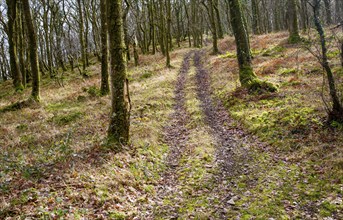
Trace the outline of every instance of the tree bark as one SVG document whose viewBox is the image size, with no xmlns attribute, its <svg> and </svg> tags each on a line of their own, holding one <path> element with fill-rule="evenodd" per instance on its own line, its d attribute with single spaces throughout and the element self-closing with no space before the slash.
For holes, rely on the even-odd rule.
<svg viewBox="0 0 343 220">
<path fill-rule="evenodd" d="M 323 68 L 324 68 L 327 74 L 328 83 L 329 85 L 329 92 L 332 100 L 332 104 L 333 104 L 331 112 L 329 114 L 329 121 L 333 120 L 342 121 L 343 123 L 343 109 L 338 97 L 336 87 L 335 80 L 331 69 L 329 65 L 327 54 L 327 48 L 326 44 L 325 33 L 320 21 L 319 17 L 320 13 L 320 0 L 315 0 L 314 3 L 313 7 L 314 13 L 314 20 L 315 26 L 320 38 L 321 48 L 321 53 L 322 57 L 321 64 Z"/>
<path fill-rule="evenodd" d="M 224 35 L 222 25 L 220 14 L 219 7 L 219 1 L 217 0 L 213 0 L 213 5 L 215 13 L 216 19 L 217 34 L 219 39 L 223 39 L 224 37 Z"/>
<path fill-rule="evenodd" d="M 296 0 L 288 0 L 288 7 L 289 25 L 289 43 L 298 43 L 301 39 L 299 33 L 298 22 L 297 13 L 297 9 Z"/>
<path fill-rule="evenodd" d="M 171 35 L 171 3 L 170 1 L 172 0 L 166 0 L 167 19 L 167 27 L 164 34 L 165 35 L 165 39 L 166 57 L 166 67 L 169 68 L 171 67 L 170 60 L 170 51 L 171 47 L 170 47 Z"/>
<path fill-rule="evenodd" d="M 13 80 L 13 84 L 16 92 L 17 91 L 22 91 L 24 88 L 22 82 L 22 76 L 19 65 L 18 61 L 17 50 L 17 36 L 15 28 L 15 26 L 17 15 L 17 0 L 6 0 L 8 8 L 8 37 L 9 49 L 10 61 L 11 73 Z"/>
<path fill-rule="evenodd" d="M 260 25 L 260 19 L 259 6 L 257 0 L 253 0 L 251 1 L 252 13 L 252 25 L 253 33 L 259 35 L 257 34 L 261 34 Z"/>
<path fill-rule="evenodd" d="M 26 24 L 28 35 L 28 39 L 30 46 L 29 48 L 30 56 L 31 71 L 32 77 L 32 88 L 31 97 L 34 101 L 39 102 L 40 100 L 40 78 L 39 74 L 38 57 L 38 48 L 36 34 L 32 19 L 32 18 L 30 10 L 30 6 L 28 0 L 22 0 L 23 7 L 23 11 L 25 16 Z"/>
<path fill-rule="evenodd" d="M 107 16 L 107 9 L 106 0 L 100 0 L 101 21 L 101 72 L 101 90 L 100 88 L 101 95 L 107 95 L 109 92 L 109 79 L 108 81 L 109 76 L 108 71 L 109 67 L 108 60 L 108 37 Z"/>
<path fill-rule="evenodd" d="M 331 5 L 331 0 L 322 0 L 324 1 L 325 11 L 326 19 L 326 23 L 327 25 L 331 25 L 332 24 L 332 20 Z"/>
<path fill-rule="evenodd" d="M 129 128 L 130 124 L 129 120 L 130 116 L 130 105 L 128 89 L 128 83 L 126 78 L 127 66 L 126 67 L 125 50 L 122 14 L 122 0 L 107 0 L 108 16 L 108 25 L 110 40 L 110 45 L 111 65 L 110 69 L 111 79 L 111 91 L 112 95 L 111 102 L 111 109 L 110 122 L 108 132 L 109 141 L 118 144 L 127 144 L 129 140 Z"/>
<path fill-rule="evenodd" d="M 79 21 L 79 37 L 81 53 L 82 68 L 84 72 L 86 69 L 87 62 L 86 59 L 87 59 L 86 56 L 85 42 L 84 35 L 84 20 L 82 3 L 84 3 L 80 0 L 77 0 L 78 5 Z"/>
<path fill-rule="evenodd" d="M 207 0 L 208 4 L 207 6 L 203 1 L 203 4 L 206 8 L 208 12 L 210 20 L 212 34 L 213 52 L 211 53 L 215 54 L 218 54 L 219 52 L 217 44 L 217 29 L 216 25 L 215 14 L 213 0 Z"/>
<path fill-rule="evenodd" d="M 241 5 L 240 0 L 229 0 L 230 13 L 231 17 L 231 23 L 236 44 L 237 48 L 237 56 L 239 67 L 239 78 L 242 86 L 247 88 L 252 91 L 261 90 L 265 90 L 273 92 L 276 91 L 276 87 L 270 83 L 260 81 L 255 74 L 252 67 L 252 58 L 250 50 L 249 39 L 245 23 Z"/>
</svg>

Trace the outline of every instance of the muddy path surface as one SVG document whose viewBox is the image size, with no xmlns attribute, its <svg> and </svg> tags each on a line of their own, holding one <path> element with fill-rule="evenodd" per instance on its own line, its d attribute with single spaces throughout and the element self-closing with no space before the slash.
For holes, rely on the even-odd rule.
<svg viewBox="0 0 343 220">
<path fill-rule="evenodd" d="M 214 97 L 210 82 L 211 82 L 209 72 L 203 67 L 203 61 L 206 55 L 204 50 L 197 50 L 194 55 L 194 65 L 196 69 L 196 74 L 197 94 L 201 103 L 200 105 L 205 117 L 205 123 L 211 128 L 210 132 L 215 142 L 215 160 L 218 171 L 213 177 L 217 183 L 217 187 L 213 189 L 212 194 L 218 195 L 220 203 L 214 204 L 215 209 L 211 213 L 221 219 L 228 219 L 227 213 L 228 209 L 238 209 L 235 205 L 235 201 L 239 199 L 241 195 L 235 195 L 230 188 L 237 187 L 233 182 L 227 181 L 233 178 L 251 173 L 254 169 L 252 167 L 248 167 L 248 161 L 252 159 L 249 150 L 250 146 L 257 143 L 256 139 L 255 141 L 241 129 L 234 125 L 234 120 L 229 116 L 228 112 L 220 100 Z"/>
<path fill-rule="evenodd" d="M 163 216 L 168 219 L 174 219 L 174 213 L 177 213 L 177 205 L 173 206 L 163 204 L 163 200 L 170 195 L 175 193 L 178 178 L 176 172 L 182 154 L 187 144 L 189 132 L 186 126 L 189 120 L 189 115 L 187 112 L 185 104 L 185 87 L 188 77 L 191 58 L 193 54 L 193 51 L 189 51 L 184 57 L 181 67 L 179 71 L 174 93 L 174 103 L 173 112 L 170 116 L 170 123 L 164 129 L 164 142 L 171 148 L 165 161 L 167 167 L 165 171 L 161 176 L 161 179 L 156 190 L 157 192 L 155 197 L 153 203 L 143 208 L 138 219 L 155 219 L 156 215 Z"/>
<path fill-rule="evenodd" d="M 156 188 L 156 195 L 142 211 L 139 219 L 228 219 L 228 210 L 237 208 L 234 202 L 241 197 L 232 193 L 232 187 L 238 187 L 229 179 L 250 173 L 252 169 L 245 165 L 250 158 L 249 154 L 250 138 L 243 131 L 233 125 L 234 121 L 230 117 L 223 105 L 213 96 L 210 83 L 210 76 L 203 63 L 207 53 L 203 50 L 195 50 L 187 53 L 180 68 L 175 90 L 174 110 L 170 117 L 170 123 L 165 128 L 164 140 L 171 150 L 165 160 L 167 169 L 161 175 L 161 179 Z M 194 95 L 193 100 L 196 104 L 201 117 L 198 121 L 194 119 L 194 113 L 189 112 L 190 94 Z M 197 157 L 202 148 L 206 148 L 205 152 L 211 154 L 209 157 L 214 159 L 192 159 Z M 195 170 L 201 170 L 201 177 L 193 179 Z M 205 142 L 201 140 L 202 136 L 208 136 Z M 199 133 L 200 129 L 204 133 Z"/>
</svg>

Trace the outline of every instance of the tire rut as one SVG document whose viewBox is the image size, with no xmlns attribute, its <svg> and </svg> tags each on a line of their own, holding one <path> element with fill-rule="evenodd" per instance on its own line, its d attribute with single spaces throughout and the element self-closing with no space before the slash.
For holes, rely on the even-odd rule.
<svg viewBox="0 0 343 220">
<path fill-rule="evenodd" d="M 208 72 L 203 65 L 202 60 L 206 55 L 204 50 L 200 51 L 196 51 L 194 55 L 194 63 L 196 70 L 197 95 L 201 103 L 200 106 L 205 116 L 205 123 L 209 126 L 211 130 L 210 132 L 214 139 L 216 147 L 216 151 L 215 155 L 217 167 L 219 168 L 219 172 L 215 177 L 219 185 L 214 189 L 212 193 L 222 195 L 220 199 L 221 203 L 217 205 L 213 213 L 217 213 L 220 217 L 220 219 L 225 219 L 227 218 L 225 210 L 232 208 L 232 204 L 227 203 L 232 198 L 239 198 L 239 195 L 235 195 L 231 192 L 233 185 L 229 182 L 227 184 L 227 180 L 234 178 L 240 175 L 244 175 L 251 172 L 250 168 L 245 167 L 245 166 L 250 158 L 249 147 L 252 143 L 248 136 L 240 129 L 233 125 L 233 120 L 230 116 L 220 100 L 213 98 L 210 82 L 210 77 Z"/>
<path fill-rule="evenodd" d="M 170 124 L 164 128 L 164 142 L 171 148 L 166 158 L 166 163 L 167 167 L 163 174 L 159 183 L 154 201 L 155 204 L 146 208 L 145 213 L 138 219 L 155 219 L 156 216 L 163 216 L 163 218 L 172 219 L 176 217 L 174 216 L 177 212 L 177 205 L 172 206 L 163 204 L 163 200 L 177 193 L 177 189 L 178 177 L 177 172 L 180 160 L 183 152 L 186 147 L 189 137 L 189 131 L 186 127 L 189 121 L 190 117 L 186 109 L 185 102 L 186 100 L 185 95 L 185 86 L 187 82 L 187 75 L 189 74 L 191 57 L 194 52 L 190 51 L 185 56 L 179 71 L 174 93 L 174 101 L 173 112 L 170 116 Z"/>
</svg>

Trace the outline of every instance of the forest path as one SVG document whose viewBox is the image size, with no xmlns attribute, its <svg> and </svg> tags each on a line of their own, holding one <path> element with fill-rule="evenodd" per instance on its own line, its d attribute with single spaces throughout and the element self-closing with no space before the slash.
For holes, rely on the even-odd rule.
<svg viewBox="0 0 343 220">
<path fill-rule="evenodd" d="M 203 65 L 203 60 L 206 56 L 205 50 L 195 50 L 187 53 L 180 68 L 175 90 L 174 101 L 174 111 L 170 116 L 170 123 L 165 128 L 164 142 L 170 146 L 170 151 L 166 159 L 167 168 L 163 174 L 157 188 L 156 194 L 150 203 L 143 207 L 138 219 L 227 219 L 228 209 L 235 209 L 235 200 L 239 199 L 239 195 L 234 195 L 231 191 L 232 187 L 237 187 L 229 179 L 234 176 L 249 172 L 248 167 L 243 165 L 249 158 L 249 153 L 245 146 L 249 146 L 248 141 L 243 132 L 232 125 L 233 121 L 221 103 L 211 95 L 210 77 L 208 72 Z"/>
</svg>

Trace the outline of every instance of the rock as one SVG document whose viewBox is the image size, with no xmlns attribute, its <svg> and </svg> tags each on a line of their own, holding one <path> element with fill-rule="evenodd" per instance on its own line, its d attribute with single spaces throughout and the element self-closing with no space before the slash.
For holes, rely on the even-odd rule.
<svg viewBox="0 0 343 220">
<path fill-rule="evenodd" d="M 231 198 L 231 199 L 227 201 L 227 204 L 234 206 L 235 204 L 235 202 L 233 198 Z"/>
</svg>

